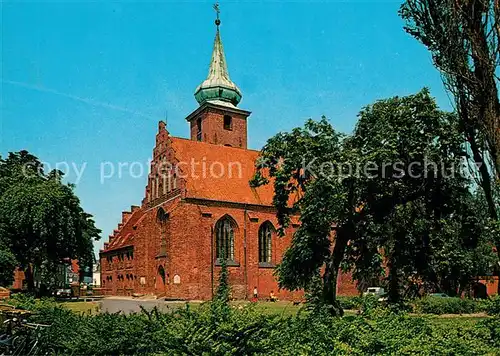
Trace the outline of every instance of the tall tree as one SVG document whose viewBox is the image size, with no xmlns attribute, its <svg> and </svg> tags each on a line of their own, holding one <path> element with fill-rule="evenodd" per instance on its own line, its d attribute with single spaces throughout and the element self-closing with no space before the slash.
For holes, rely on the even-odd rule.
<svg viewBox="0 0 500 356">
<path fill-rule="evenodd" d="M 17 266 L 17 262 L 14 256 L 10 250 L 0 245 L 0 286 L 4 286 L 7 287 L 11 285 L 14 280 L 14 271 Z"/>
<path fill-rule="evenodd" d="M 298 128 L 289 133 L 281 133 L 270 139 L 263 149 L 254 184 L 266 184 L 272 177 L 275 193 L 274 200 L 281 228 L 286 227 L 289 214 L 296 212 L 301 215 L 301 225 L 295 233 L 291 244 L 277 270 L 280 286 L 290 289 L 306 288 L 317 271 L 324 267 L 323 280 L 323 300 L 331 306 L 334 313 L 340 312 L 336 298 L 336 284 L 339 268 L 347 252 L 363 251 L 376 259 L 377 243 L 367 247 L 371 236 L 359 234 L 360 229 L 369 222 L 379 223 L 392 214 L 396 208 L 420 199 L 425 199 L 438 210 L 441 203 L 440 196 L 442 188 L 448 180 L 449 170 L 458 169 L 463 153 L 460 139 L 456 132 L 453 115 L 440 111 L 426 89 L 416 95 L 379 101 L 362 110 L 354 135 L 348 138 L 336 132 L 325 119 L 318 122 L 308 121 L 304 128 Z M 335 237 L 332 249 L 332 231 Z M 291 200 L 296 202 L 290 207 Z"/>
<path fill-rule="evenodd" d="M 290 220 L 290 214 L 300 213 L 301 225 L 294 234 L 290 248 L 285 253 L 282 261 L 277 270 L 278 280 L 281 287 L 292 290 L 308 288 L 320 269 L 324 266 L 323 281 L 323 301 L 330 306 L 334 315 L 343 312 L 336 300 L 336 285 L 338 269 L 343 258 L 346 245 L 352 234 L 355 207 L 360 203 L 356 199 L 351 177 L 340 177 L 347 167 L 342 165 L 349 160 L 349 153 L 343 147 L 345 136 L 335 131 L 324 117 L 319 123 L 312 120 L 307 121 L 304 128 L 296 128 L 289 133 L 280 133 L 268 140 L 261 153 L 261 158 L 257 164 L 258 170 L 251 184 L 256 186 L 273 182 L 275 195 L 273 201 L 274 205 L 277 209 L 277 217 L 279 225 L 278 232 L 282 235 Z M 336 234 L 335 245 L 332 250 L 331 234 L 334 229 Z"/>
<path fill-rule="evenodd" d="M 96 228 L 92 216 L 84 212 L 80 205 L 80 201 L 73 192 L 73 186 L 62 183 L 62 173 L 57 171 L 45 173 L 42 166 L 37 158 L 25 151 L 10 153 L 8 159 L 0 159 L 0 234 L 0 238 L 15 256 L 19 264 L 25 271 L 28 286 L 29 290 L 34 290 L 34 268 L 48 276 L 54 275 L 58 265 L 66 259 L 77 259 L 82 266 L 93 260 L 93 240 L 99 238 L 100 230 Z"/>
<path fill-rule="evenodd" d="M 365 255 L 356 251 L 383 251 L 387 263 L 390 301 L 398 302 L 401 296 L 401 283 L 417 268 L 412 262 L 422 263 L 421 269 L 429 268 L 430 258 L 432 251 L 430 228 L 442 219 L 446 219 L 453 213 L 460 214 L 457 203 L 451 196 L 459 191 L 467 194 L 468 181 L 463 172 L 463 158 L 465 154 L 455 115 L 440 111 L 426 88 L 415 95 L 404 97 L 396 97 L 379 101 L 363 109 L 353 135 L 347 143 L 356 154 L 362 167 L 373 167 L 369 175 L 363 174 L 356 180 L 362 204 L 363 222 L 360 226 L 358 235 L 367 237 L 357 240 L 350 246 L 350 250 L 356 253 L 355 275 L 361 273 L 360 269 L 366 268 Z M 369 262 L 374 260 L 369 254 Z M 417 260 L 412 260 L 411 256 L 416 256 Z M 361 244 L 368 244 L 368 248 Z"/>
<path fill-rule="evenodd" d="M 363 240 L 359 239 L 357 245 L 375 246 L 375 251 L 379 252 L 380 258 L 374 261 L 365 251 L 354 251 L 347 256 L 354 259 L 355 277 L 365 272 L 366 266 L 372 264 L 369 277 L 379 277 L 377 270 L 384 266 L 387 271 L 387 285 L 390 302 L 397 303 L 404 296 L 414 297 L 425 291 L 429 292 L 438 291 L 453 295 L 459 295 L 470 288 L 478 276 L 489 275 L 496 258 L 491 248 L 494 237 L 487 223 L 488 218 L 484 202 L 473 195 L 466 186 L 454 186 L 449 190 L 441 190 L 447 194 L 442 197 L 441 211 L 436 211 L 435 206 L 427 204 L 426 199 L 419 199 L 397 207 L 384 220 L 377 222 L 367 221 L 364 234 L 371 238 Z"/>
<path fill-rule="evenodd" d="M 447 0 L 407 0 L 400 9 L 400 15 L 406 22 L 406 31 L 426 46 L 432 54 L 435 66 L 441 72 L 445 86 L 453 95 L 462 130 L 470 147 L 472 164 L 471 168 L 478 171 L 479 183 L 483 190 L 491 218 L 498 223 L 500 216 L 500 206 L 494 199 L 494 186 L 500 178 L 500 103 L 498 93 L 499 78 L 498 73 L 498 66 L 500 62 L 500 2 L 496 0 L 469 0 L 465 1 Z M 500 263 L 500 244 L 496 244 L 498 258 Z"/>
</svg>

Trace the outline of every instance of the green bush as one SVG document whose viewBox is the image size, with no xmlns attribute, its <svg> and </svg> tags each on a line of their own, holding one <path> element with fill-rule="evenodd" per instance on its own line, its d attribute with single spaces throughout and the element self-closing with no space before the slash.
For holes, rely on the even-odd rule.
<svg viewBox="0 0 500 356">
<path fill-rule="evenodd" d="M 484 304 L 472 299 L 453 297 L 445 298 L 428 296 L 414 301 L 414 312 L 425 314 L 435 314 L 439 315 L 444 314 L 465 314 L 476 313 L 484 310 Z"/>
<path fill-rule="evenodd" d="M 48 308 L 52 308 L 57 306 L 54 298 L 46 298 L 38 299 L 31 296 L 27 294 L 19 293 L 11 295 L 7 302 L 9 304 L 14 306 L 18 309 L 22 309 L 26 310 L 35 311 L 42 310 Z"/>
<path fill-rule="evenodd" d="M 343 309 L 347 309 L 351 310 L 355 309 L 359 309 L 361 305 L 361 301 L 362 297 L 356 296 L 348 297 L 350 296 L 341 296 L 337 297 L 338 302 L 339 300 L 340 305 Z"/>
<path fill-rule="evenodd" d="M 289 317 L 259 313 L 252 304 L 241 309 L 229 308 L 222 316 L 220 309 L 212 307 L 210 303 L 205 303 L 194 311 L 188 307 L 168 313 L 161 313 L 156 310 L 128 315 L 118 314 L 78 315 L 49 300 L 41 302 L 23 299 L 23 305 L 35 306 L 36 314 L 31 317 L 36 321 L 52 325 L 44 331 L 40 343 L 40 353 L 51 350 L 63 355 L 123 355 L 128 354 L 171 355 L 193 354 L 198 355 L 220 355 L 243 354 L 268 355 L 325 355 L 329 354 L 340 355 L 471 355 L 498 354 L 500 347 L 500 318 L 491 318 L 482 322 L 457 326 L 452 323 L 440 324 L 426 318 L 393 313 L 379 308 L 373 309 L 369 316 L 358 315 L 336 318 L 305 312 Z"/>
<path fill-rule="evenodd" d="M 477 324 L 478 328 L 483 329 L 489 334 L 488 336 L 492 346 L 495 347 L 500 350 L 500 319 L 499 317 L 495 317 L 493 318 L 489 318 L 482 321 Z"/>
<path fill-rule="evenodd" d="M 498 295 L 491 298 L 487 301 L 487 304 L 485 309 L 488 314 L 494 316 L 500 316 L 500 296 Z"/>
</svg>

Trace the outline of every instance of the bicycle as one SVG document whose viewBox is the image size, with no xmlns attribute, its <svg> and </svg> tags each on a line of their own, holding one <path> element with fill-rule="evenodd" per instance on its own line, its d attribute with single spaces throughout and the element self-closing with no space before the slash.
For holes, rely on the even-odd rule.
<svg viewBox="0 0 500 356">
<path fill-rule="evenodd" d="M 25 319 L 20 319 L 15 316 L 4 321 L 3 323 L 5 331 L 0 337 L 0 356 L 10 356 L 25 355 L 30 356 L 39 354 L 39 344 L 42 330 L 50 325 L 30 323 Z M 46 355 L 54 354 L 55 352 L 47 351 Z"/>
</svg>

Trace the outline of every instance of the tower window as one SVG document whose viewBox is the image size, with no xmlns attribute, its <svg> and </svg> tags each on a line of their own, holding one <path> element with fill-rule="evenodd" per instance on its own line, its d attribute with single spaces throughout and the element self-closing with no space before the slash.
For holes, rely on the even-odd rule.
<svg viewBox="0 0 500 356">
<path fill-rule="evenodd" d="M 224 119 L 223 117 L 224 123 L 224 129 L 228 130 L 232 130 L 232 117 L 228 115 L 224 115 Z"/>
<path fill-rule="evenodd" d="M 200 141 L 202 140 L 202 134 L 201 130 L 202 132 L 201 118 L 198 118 L 196 123 L 197 127 L 197 140 Z"/>
</svg>

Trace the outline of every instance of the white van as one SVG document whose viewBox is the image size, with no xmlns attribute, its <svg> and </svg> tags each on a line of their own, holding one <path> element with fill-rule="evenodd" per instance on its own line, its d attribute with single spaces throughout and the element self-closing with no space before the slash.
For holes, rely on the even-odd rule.
<svg viewBox="0 0 500 356">
<path fill-rule="evenodd" d="M 380 302 L 387 300 L 386 295 L 384 288 L 380 287 L 369 287 L 363 294 L 363 296 L 367 296 L 372 295 L 378 297 L 379 297 L 378 300 Z"/>
</svg>

